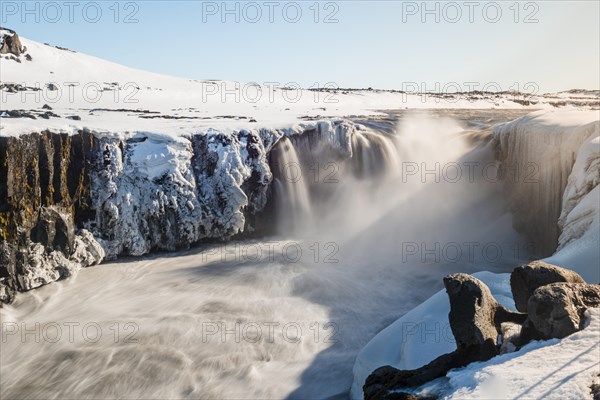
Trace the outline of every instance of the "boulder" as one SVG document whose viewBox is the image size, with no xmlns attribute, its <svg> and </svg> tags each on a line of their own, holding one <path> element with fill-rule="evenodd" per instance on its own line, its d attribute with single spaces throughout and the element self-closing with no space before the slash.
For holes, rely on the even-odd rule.
<svg viewBox="0 0 600 400">
<path fill-rule="evenodd" d="M 449 315 L 449 321 L 458 349 L 473 346 L 481 346 L 490 343 L 496 346 L 501 324 L 506 322 L 523 323 L 527 315 L 511 312 L 497 302 L 486 285 L 475 277 L 467 274 L 460 273 L 444 277 L 444 285 L 449 297 L 451 309 Z"/>
<path fill-rule="evenodd" d="M 536 289 L 547 284 L 562 282 L 573 283 L 585 283 L 582 277 L 573 271 L 549 264 L 542 261 L 534 261 L 514 269 L 510 279 L 511 289 L 517 310 L 523 312 L 527 312 L 527 304 L 529 299 Z"/>
<path fill-rule="evenodd" d="M 523 327 L 522 342 L 530 340 L 545 340 L 553 338 L 563 338 L 582 329 L 583 315 L 584 311 L 590 307 L 596 308 L 600 307 L 600 285 L 595 285 L 583 283 L 554 283 L 536 289 L 534 293 L 529 299 L 527 306 L 529 311 L 528 318 Z"/>
</svg>

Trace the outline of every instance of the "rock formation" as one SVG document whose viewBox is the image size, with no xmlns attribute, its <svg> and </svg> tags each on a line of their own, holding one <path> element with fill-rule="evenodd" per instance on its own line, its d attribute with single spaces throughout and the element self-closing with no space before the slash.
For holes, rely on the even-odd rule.
<svg viewBox="0 0 600 400">
<path fill-rule="evenodd" d="M 419 386 L 427 382 L 445 375 L 450 369 L 463 367 L 475 361 L 485 361 L 499 354 L 498 336 L 501 332 L 501 325 L 508 322 L 523 323 L 526 317 L 524 314 L 514 313 L 501 306 L 493 297 L 488 287 L 481 281 L 467 274 L 453 274 L 444 278 L 444 283 L 450 302 L 451 309 L 449 315 L 450 325 L 458 347 L 454 352 L 442 355 L 423 367 L 413 370 L 399 370 L 390 366 L 381 367 L 373 372 L 367 379 L 363 388 L 365 400 L 391 399 L 390 395 L 395 391 L 403 388 Z"/>
<path fill-rule="evenodd" d="M 445 375 L 450 369 L 463 367 L 475 361 L 485 361 L 501 353 L 510 352 L 532 340 L 543 340 L 565 337 L 583 328 L 584 311 L 589 307 L 600 307 L 600 285 L 589 285 L 575 272 L 538 261 L 516 268 L 511 275 L 511 289 L 519 307 L 528 313 L 514 313 L 501 306 L 493 297 L 488 287 L 482 282 L 468 274 L 453 274 L 444 278 L 444 285 L 450 301 L 449 321 L 457 346 L 456 351 L 440 356 L 425 366 L 412 370 L 399 370 L 391 366 L 377 368 L 366 380 L 363 390 L 365 400 L 386 400 L 410 398 L 402 389 L 420 386 L 427 382 Z M 499 334 L 502 339 L 498 341 Z"/>
<path fill-rule="evenodd" d="M 4 55 L 11 54 L 18 57 L 27 51 L 26 47 L 22 45 L 20 39 L 18 35 L 15 31 L 8 29 L 0 27 L 0 54 Z"/>
<path fill-rule="evenodd" d="M 538 288 L 528 300 L 528 318 L 523 328 L 522 341 L 526 342 L 532 339 L 539 340 L 545 340 L 553 338 L 563 338 L 582 329 L 584 311 L 589 307 L 596 308 L 600 307 L 600 285 L 595 285 L 583 283 L 554 283 Z"/>
<path fill-rule="evenodd" d="M 510 276 L 511 289 L 517 310 L 523 312 L 527 312 L 527 304 L 529 299 L 536 289 L 547 284 L 559 282 L 578 283 L 586 283 L 580 275 L 573 271 L 555 266 L 541 261 L 533 261 L 529 263 L 514 269 Z"/>
<path fill-rule="evenodd" d="M 16 291 L 28 290 L 71 275 L 76 269 L 98 263 L 102 260 L 104 253 L 101 247 L 88 232 L 82 229 L 85 222 L 93 218 L 89 188 L 89 178 L 92 154 L 93 136 L 82 132 L 73 136 L 45 132 L 30 135 L 25 138 L 0 137 L 0 260 L 0 302 L 11 302 Z"/>
</svg>

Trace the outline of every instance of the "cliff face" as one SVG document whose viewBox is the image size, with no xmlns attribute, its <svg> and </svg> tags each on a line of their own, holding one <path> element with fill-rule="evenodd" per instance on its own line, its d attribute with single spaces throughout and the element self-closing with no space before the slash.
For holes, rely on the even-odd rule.
<svg viewBox="0 0 600 400">
<path fill-rule="evenodd" d="M 516 230 L 525 234 L 536 247 L 536 257 L 546 257 L 554 253 L 558 246 L 568 242 L 571 234 L 564 235 L 566 217 L 583 196 L 592 190 L 598 183 L 597 171 L 593 171 L 597 154 L 583 155 L 579 154 L 582 146 L 598 137 L 597 113 L 589 112 L 581 123 L 577 111 L 570 113 L 555 114 L 546 112 L 533 113 L 496 128 L 492 139 L 496 153 L 496 158 L 500 163 L 500 173 L 504 187 L 504 193 L 508 208 L 513 214 L 513 224 Z M 573 174 L 574 165 L 577 173 Z"/>
<path fill-rule="evenodd" d="M 275 227 L 271 185 L 273 178 L 270 154 L 287 132 L 262 129 L 225 133 L 214 130 L 188 137 L 174 137 L 147 133 L 131 135 L 96 135 L 82 131 L 75 135 L 45 132 L 13 137 L 0 137 L 0 302 L 12 302 L 16 291 L 25 291 L 69 276 L 79 269 L 124 255 L 139 256 L 157 250 L 170 251 L 187 248 L 201 240 L 226 240 L 236 235 L 270 231 Z M 323 123 L 304 133 L 320 133 L 324 138 L 321 144 L 336 148 L 348 147 L 355 128 L 352 123 Z M 343 141 L 329 139 L 330 132 L 337 132 Z"/>
<path fill-rule="evenodd" d="M 11 302 L 16 291 L 28 290 L 71 275 L 78 268 L 99 263 L 103 257 L 103 250 L 87 231 L 79 230 L 85 222 L 93 217 L 89 187 L 94 136 L 82 132 L 72 136 L 41 132 L 18 138 L 10 137 L 0 137 L 0 302 Z"/>
</svg>

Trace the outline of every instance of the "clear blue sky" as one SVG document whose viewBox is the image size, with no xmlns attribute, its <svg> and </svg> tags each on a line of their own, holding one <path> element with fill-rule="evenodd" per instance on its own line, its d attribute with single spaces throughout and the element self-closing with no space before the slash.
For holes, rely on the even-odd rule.
<svg viewBox="0 0 600 400">
<path fill-rule="evenodd" d="M 302 14 L 295 24 L 297 6 L 284 1 L 268 7 L 263 1 L 237 3 L 240 21 L 236 23 L 234 14 L 222 15 L 223 2 L 181 1 L 122 1 L 115 7 L 115 1 L 98 1 L 103 14 L 96 18 L 96 7 L 83 0 L 72 8 L 72 23 L 65 0 L 54 2 L 29 2 L 26 7 L 33 12 L 26 14 L 21 1 L 4 1 L 0 2 L 0 24 L 36 41 L 52 43 L 133 67 L 186 78 L 235 80 L 245 82 L 297 82 L 305 87 L 333 82 L 342 87 L 402 88 L 404 82 L 427 83 L 426 89 L 434 89 L 436 84 L 476 82 L 481 85 L 496 81 L 504 91 L 529 82 L 535 82 L 542 92 L 578 88 L 600 88 L 600 10 L 598 1 L 570 1 L 526 2 L 500 1 L 496 3 L 481 0 L 472 10 L 462 1 L 455 2 L 458 8 L 439 2 L 437 13 L 423 15 L 422 2 L 380 1 L 340 1 L 332 2 L 298 1 Z M 258 22 L 251 22 L 257 17 L 255 4 L 263 13 Z M 334 23 L 324 23 L 326 16 L 333 13 Z M 123 23 L 130 13 L 137 22 Z M 500 5 L 502 16 L 496 17 L 496 4 Z M 427 3 L 427 8 L 434 11 L 437 3 Z M 236 3 L 230 2 L 225 6 L 234 10 Z M 273 22 L 269 21 L 269 10 L 273 11 Z M 320 12 L 315 23 L 317 7 Z"/>
</svg>

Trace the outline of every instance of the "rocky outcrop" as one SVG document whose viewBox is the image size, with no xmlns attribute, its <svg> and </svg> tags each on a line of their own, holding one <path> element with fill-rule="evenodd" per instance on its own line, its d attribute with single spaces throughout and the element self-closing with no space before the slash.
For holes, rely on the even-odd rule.
<svg viewBox="0 0 600 400">
<path fill-rule="evenodd" d="M 23 46 L 18 35 L 15 31 L 8 29 L 0 27 L 0 54 L 4 55 L 9 54 L 13 54 L 16 58 L 20 56 L 27 51 L 27 47 Z"/>
<path fill-rule="evenodd" d="M 526 342 L 533 339 L 538 340 L 545 340 L 553 338 L 563 338 L 582 329 L 584 311 L 589 307 L 596 308 L 600 307 L 600 285 L 594 285 L 582 283 L 554 283 L 538 288 L 528 300 L 528 318 L 524 325 L 521 341 Z"/>
<path fill-rule="evenodd" d="M 499 304 L 492 295 L 488 287 L 482 282 L 471 275 L 459 273 L 444 277 L 444 283 L 450 302 L 451 309 L 449 315 L 449 320 L 452 331 L 459 349 L 474 346 L 486 346 L 490 345 L 495 349 L 498 344 L 497 340 L 501 324 L 505 322 L 523 322 L 525 318 L 524 314 L 513 313 Z"/>
<path fill-rule="evenodd" d="M 466 274 L 453 274 L 444 278 L 444 285 L 450 301 L 449 321 L 457 346 L 456 351 L 440 356 L 425 366 L 412 370 L 399 370 L 391 366 L 377 368 L 366 380 L 363 390 L 365 400 L 393 399 L 403 389 L 420 386 L 434 379 L 444 376 L 450 369 L 463 367 L 475 361 L 486 361 L 499 354 L 513 351 L 532 340 L 545 340 L 553 338 L 563 338 L 583 328 L 585 310 L 590 307 L 600 307 L 600 285 L 591 285 L 584 282 L 575 272 L 541 262 L 533 262 L 517 268 L 511 276 L 511 286 L 514 293 L 521 297 L 533 289 L 533 293 L 527 300 L 527 314 L 512 312 L 502 306 L 495 300 L 487 286 L 476 278 Z"/>
<path fill-rule="evenodd" d="M 488 360 L 501 352 L 498 337 L 501 332 L 501 326 L 506 323 L 521 323 L 525 321 L 526 315 L 511 312 L 502 306 L 495 300 L 487 286 L 476 278 L 467 274 L 453 274 L 444 278 L 444 283 L 450 302 L 449 322 L 458 348 L 453 352 L 442 355 L 423 367 L 413 370 L 399 370 L 390 366 L 381 367 L 373 372 L 367 379 L 363 388 L 365 400 L 391 399 L 394 393 L 403 388 L 419 386 L 434 379 L 444 376 L 450 369 L 463 367 L 473 362 Z"/>
<path fill-rule="evenodd" d="M 527 312 L 527 305 L 529 299 L 537 288 L 553 283 L 561 282 L 574 283 L 585 283 L 582 277 L 574 271 L 569 270 L 540 261 L 534 261 L 514 269 L 510 276 L 511 289 L 517 310 L 523 312 Z"/>
<path fill-rule="evenodd" d="M 104 252 L 88 231 L 81 230 L 93 216 L 89 186 L 92 154 L 93 136 L 84 132 L 71 136 L 43 132 L 22 138 L 0 137 L 0 259 L 0 302 L 11 302 L 16 291 L 25 291 L 71 275 L 76 269 L 101 262 Z"/>
</svg>

